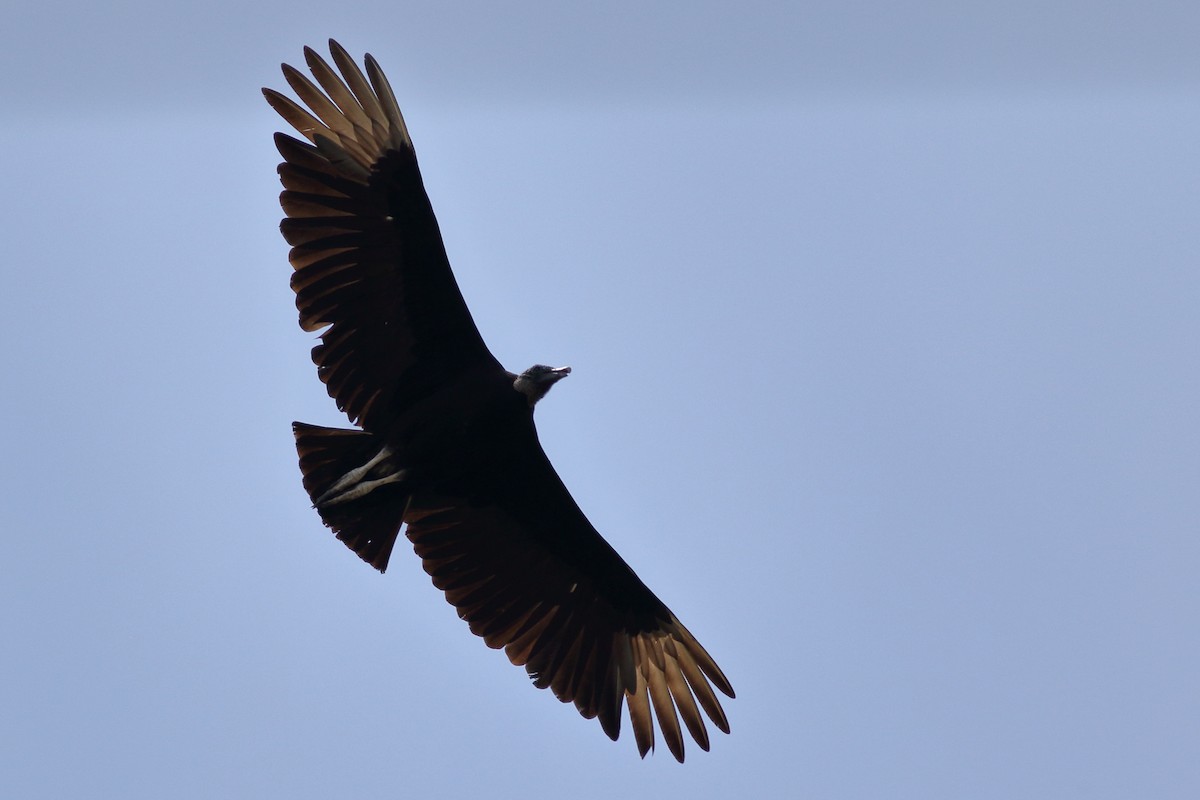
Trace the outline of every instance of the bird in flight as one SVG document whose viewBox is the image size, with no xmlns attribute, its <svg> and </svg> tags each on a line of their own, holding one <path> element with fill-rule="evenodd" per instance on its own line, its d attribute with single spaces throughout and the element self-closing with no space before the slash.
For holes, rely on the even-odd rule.
<svg viewBox="0 0 1200 800">
<path fill-rule="evenodd" d="M 283 236 L 289 245 L 300 327 L 321 336 L 311 355 L 328 393 L 358 429 L 338 429 L 292 423 L 304 486 L 321 518 L 352 551 L 381 572 L 385 570 L 402 525 L 427 573 L 475 634 L 526 669 L 535 686 L 550 690 L 617 740 L 625 704 L 641 757 L 655 746 L 655 724 L 672 755 L 682 763 L 685 748 L 679 719 L 701 749 L 710 749 L 704 716 L 726 734 L 729 724 L 713 688 L 734 698 L 730 682 L 704 648 L 593 527 L 564 486 L 539 443 L 533 419 L 534 406 L 571 368 L 536 365 L 517 375 L 506 370 L 485 346 L 452 273 L 404 119 L 387 79 L 370 54 L 364 60 L 365 74 L 339 44 L 329 40 L 334 69 L 310 47 L 303 52 L 314 80 L 284 63 L 283 76 L 308 110 L 277 91 L 263 89 L 267 101 L 307 142 L 278 132 Z"/>
</svg>

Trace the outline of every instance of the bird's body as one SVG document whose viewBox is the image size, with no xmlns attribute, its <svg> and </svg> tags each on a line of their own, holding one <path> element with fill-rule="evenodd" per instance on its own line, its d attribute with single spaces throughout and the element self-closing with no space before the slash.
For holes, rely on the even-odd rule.
<svg viewBox="0 0 1200 800">
<path fill-rule="evenodd" d="M 599 721 L 609 737 L 618 738 L 622 705 L 626 703 L 641 754 L 654 746 L 654 716 L 673 755 L 684 760 L 679 717 L 703 750 L 709 743 L 700 709 L 725 733 L 729 727 L 711 686 L 732 697 L 732 688 L 711 657 L 591 525 L 560 480 L 538 442 L 533 407 L 570 369 L 536 366 L 518 375 L 505 370 L 486 348 L 453 277 L 405 124 L 386 79 L 369 55 L 365 76 L 339 45 L 329 42 L 339 75 L 307 47 L 306 60 L 320 88 L 286 64 L 283 73 L 312 113 L 272 90 L 263 90 L 272 106 L 313 144 L 278 134 L 284 222 L 302 328 L 323 333 L 312 357 L 330 394 L 361 431 L 293 424 L 305 488 L 323 520 L 362 559 L 384 571 L 402 525 L 429 575 L 475 632 L 528 670 L 535 683 Z"/>
</svg>

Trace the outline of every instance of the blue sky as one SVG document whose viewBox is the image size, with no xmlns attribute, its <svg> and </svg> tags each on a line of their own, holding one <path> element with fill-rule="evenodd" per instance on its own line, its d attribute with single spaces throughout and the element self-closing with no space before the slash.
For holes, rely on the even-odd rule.
<svg viewBox="0 0 1200 800">
<path fill-rule="evenodd" d="M 1199 11 L 1188 3 L 1018 3 L 981 9 L 949 4 L 609 4 L 587 11 L 546 4 L 268 4 L 43 6 L 9 23 L 0 140 L 7 347 L 0 502 L 0 791 L 14 797 L 732 796 L 848 798 L 1194 798 L 1200 790 L 1200 594 L 1200 408 Z M 288 423 L 344 424 L 315 377 L 289 291 L 271 134 L 282 127 L 257 90 L 330 36 L 381 61 L 404 108 L 457 276 L 485 339 L 507 367 L 568 363 L 575 371 L 537 410 L 542 442 L 595 525 L 713 653 L 739 692 L 726 706 L 734 732 L 679 767 L 664 750 L 639 762 L 629 730 L 616 745 L 470 635 L 403 546 L 381 578 L 322 529 L 301 488 Z"/>
</svg>

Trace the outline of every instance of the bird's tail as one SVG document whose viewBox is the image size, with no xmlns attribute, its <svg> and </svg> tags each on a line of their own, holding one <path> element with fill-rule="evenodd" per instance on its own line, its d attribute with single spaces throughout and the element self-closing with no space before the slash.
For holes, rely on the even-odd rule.
<svg viewBox="0 0 1200 800">
<path fill-rule="evenodd" d="M 390 449 L 379 437 L 364 431 L 327 428 L 294 421 L 293 431 L 305 488 L 322 519 L 350 549 L 381 572 L 385 570 L 398 534 L 408 499 L 404 471 L 396 462 Z"/>
</svg>

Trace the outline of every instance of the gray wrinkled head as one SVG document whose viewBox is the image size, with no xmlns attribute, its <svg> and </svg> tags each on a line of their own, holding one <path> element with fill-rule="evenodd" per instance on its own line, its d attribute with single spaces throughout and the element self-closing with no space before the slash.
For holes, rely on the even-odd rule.
<svg viewBox="0 0 1200 800">
<path fill-rule="evenodd" d="M 530 407 L 534 406 L 549 390 L 555 383 L 570 374 L 571 368 L 567 366 L 554 368 L 539 364 L 527 369 L 516 378 L 513 385 L 516 390 L 526 395 Z"/>
</svg>

